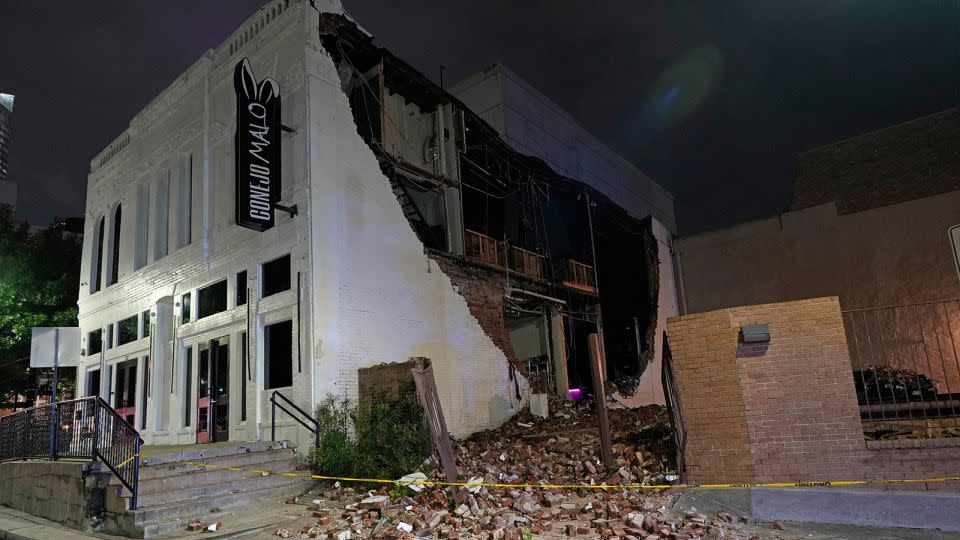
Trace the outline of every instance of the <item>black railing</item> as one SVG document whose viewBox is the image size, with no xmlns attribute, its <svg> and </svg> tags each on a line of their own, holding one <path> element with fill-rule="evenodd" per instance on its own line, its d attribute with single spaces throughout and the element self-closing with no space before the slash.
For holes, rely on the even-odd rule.
<svg viewBox="0 0 960 540">
<path fill-rule="evenodd" d="M 943 301 L 843 311 L 843 318 L 861 417 L 867 434 L 876 438 L 926 438 L 947 436 L 960 427 L 960 327 L 960 300 Z"/>
<path fill-rule="evenodd" d="M 131 494 L 130 509 L 136 509 L 137 505 L 140 448 L 143 442 L 138 432 L 124 420 L 100 397 L 87 397 L 79 399 L 38 406 L 0 418 L 0 461 L 19 459 L 83 459 L 98 460 L 108 467 Z"/>
<path fill-rule="evenodd" d="M 319 448 L 320 440 L 320 426 L 316 419 L 294 403 L 288 398 L 275 390 L 270 397 L 271 405 L 271 440 L 276 442 L 276 411 L 278 407 L 314 435 L 315 443 L 315 448 Z M 286 404 L 294 410 L 287 409 Z M 279 397 L 282 402 L 277 402 Z M 307 425 L 308 420 L 312 425 Z"/>
</svg>

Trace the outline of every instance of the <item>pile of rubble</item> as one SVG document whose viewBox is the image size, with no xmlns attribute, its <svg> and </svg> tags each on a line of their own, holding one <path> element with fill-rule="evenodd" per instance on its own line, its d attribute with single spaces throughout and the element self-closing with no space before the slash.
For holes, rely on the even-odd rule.
<svg viewBox="0 0 960 540">
<path fill-rule="evenodd" d="M 678 514 L 670 510 L 675 496 L 670 490 L 631 488 L 624 486 L 662 484 L 678 478 L 671 472 L 674 459 L 666 411 L 658 406 L 611 412 L 610 421 L 616 467 L 605 470 L 599 459 L 599 435 L 589 405 L 558 401 L 550 404 L 555 414 L 543 420 L 523 412 L 502 427 L 475 436 L 456 445 L 459 473 L 470 484 L 488 484 L 483 486 L 452 486 L 411 485 L 366 492 L 337 483 L 325 490 L 309 509 L 316 520 L 298 530 L 278 529 L 277 536 L 340 540 L 363 539 L 408 540 L 417 538 L 509 540 L 529 540 L 531 535 L 566 536 L 597 536 L 609 540 L 693 539 L 698 538 L 739 538 L 728 531 L 734 519 L 723 512 L 714 519 L 695 512 Z M 441 468 L 431 458 L 419 477 L 444 482 Z M 554 487 L 562 484 L 582 487 Z"/>
</svg>

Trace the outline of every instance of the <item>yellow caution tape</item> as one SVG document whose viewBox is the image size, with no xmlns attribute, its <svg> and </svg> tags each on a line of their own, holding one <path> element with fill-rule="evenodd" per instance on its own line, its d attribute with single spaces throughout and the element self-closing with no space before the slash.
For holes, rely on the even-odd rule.
<svg viewBox="0 0 960 540">
<path fill-rule="evenodd" d="M 181 464 L 206 468 L 246 473 L 253 473 L 263 476 L 275 476 L 347 482 L 450 487 L 526 488 L 537 489 L 659 489 L 682 488 L 707 488 L 711 489 L 728 488 L 822 487 L 836 487 L 860 485 L 910 483 L 937 483 L 960 481 L 960 476 L 916 479 L 824 481 L 798 482 L 736 483 L 694 484 L 657 484 L 653 485 L 631 484 L 595 484 L 535 484 L 513 483 L 457 482 L 420 480 L 411 480 L 407 481 L 372 478 L 360 478 L 318 475 L 306 473 L 278 472 L 215 465 L 196 462 L 170 460 L 163 458 L 144 456 L 149 459 L 158 459 L 167 463 Z"/>
<path fill-rule="evenodd" d="M 119 469 L 121 468 L 131 461 L 135 458 L 140 456 L 140 454 L 134 454 L 134 455 L 119 464 L 116 468 Z"/>
</svg>

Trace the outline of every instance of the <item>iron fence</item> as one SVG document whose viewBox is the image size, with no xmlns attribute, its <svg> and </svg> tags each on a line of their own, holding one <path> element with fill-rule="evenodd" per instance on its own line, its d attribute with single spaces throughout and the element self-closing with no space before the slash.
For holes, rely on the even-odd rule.
<svg viewBox="0 0 960 540">
<path fill-rule="evenodd" d="M 141 439 L 138 432 L 124 420 L 100 397 L 88 397 L 34 407 L 0 418 L 0 461 L 20 459 L 80 459 L 99 460 L 118 478 L 131 495 L 131 508 L 135 510 L 137 500 Z"/>
<path fill-rule="evenodd" d="M 860 413 L 866 434 L 875 438 L 919 438 L 960 436 L 960 361 L 957 336 L 960 332 L 960 300 L 942 301 L 843 311 L 842 315 L 849 349 Z"/>
<path fill-rule="evenodd" d="M 666 399 L 667 408 L 675 443 L 677 471 L 681 474 L 682 481 L 686 482 L 685 450 L 687 439 L 687 430 L 672 364 L 672 358 L 667 333 L 663 332 L 663 346 L 661 376 L 661 381 Z"/>
</svg>

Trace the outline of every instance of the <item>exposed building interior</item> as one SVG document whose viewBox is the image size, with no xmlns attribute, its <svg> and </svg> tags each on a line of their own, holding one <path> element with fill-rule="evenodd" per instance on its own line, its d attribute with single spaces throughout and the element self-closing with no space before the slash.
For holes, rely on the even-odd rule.
<svg viewBox="0 0 960 540">
<path fill-rule="evenodd" d="M 322 42 L 336 64 L 360 133 L 378 159 L 405 214 L 432 260 L 474 268 L 470 279 L 498 281 L 504 291 L 501 298 L 484 297 L 483 306 L 468 298 L 471 310 L 514 365 L 530 376 L 532 386 L 562 394 L 592 387 L 587 336 L 601 329 L 609 379 L 639 376 L 652 358 L 659 294 L 658 253 L 650 219 L 637 220 L 598 191 L 577 180 L 558 175 L 539 158 L 522 155 L 508 146 L 494 129 L 461 102 L 389 52 L 372 44 L 372 38 L 343 16 L 323 14 L 319 25 Z M 499 304 L 499 321 L 479 314 L 489 313 L 492 304 Z"/>
</svg>

